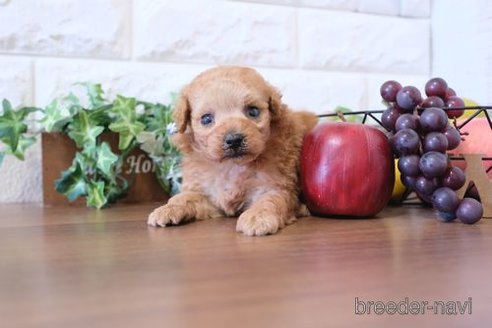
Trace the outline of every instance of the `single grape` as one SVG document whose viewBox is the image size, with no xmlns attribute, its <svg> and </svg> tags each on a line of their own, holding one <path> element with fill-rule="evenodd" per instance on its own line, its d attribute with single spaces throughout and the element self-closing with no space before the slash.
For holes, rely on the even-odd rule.
<svg viewBox="0 0 492 328">
<path fill-rule="evenodd" d="M 384 127 L 391 131 L 395 131 L 395 124 L 397 119 L 399 118 L 400 114 L 399 110 L 393 107 L 390 107 L 383 112 L 381 116 L 381 122 Z"/>
<path fill-rule="evenodd" d="M 421 105 L 422 108 L 428 108 L 433 107 L 444 108 L 445 106 L 445 105 L 444 101 L 440 98 L 436 96 L 430 96 L 423 101 Z"/>
<path fill-rule="evenodd" d="M 405 111 L 410 112 L 414 110 L 416 106 L 422 102 L 421 92 L 415 87 L 411 86 L 406 86 L 399 90 L 396 96 L 396 101 L 399 107 Z"/>
<path fill-rule="evenodd" d="M 402 88 L 401 84 L 396 81 L 392 80 L 383 83 L 380 89 L 380 93 L 383 99 L 388 102 L 395 102 L 396 100 L 396 95 L 398 91 Z"/>
<path fill-rule="evenodd" d="M 416 181 L 416 177 L 407 176 L 405 175 L 401 175 L 400 178 L 401 182 L 407 187 L 410 188 L 414 188 L 415 183 Z"/>
<path fill-rule="evenodd" d="M 460 203 L 459 199 L 455 192 L 451 189 L 446 187 L 442 187 L 435 190 L 432 195 L 432 203 L 435 208 L 439 211 L 446 212 L 454 212 Z"/>
<path fill-rule="evenodd" d="M 416 155 L 405 155 L 407 156 L 402 156 L 398 161 L 398 168 L 402 175 L 403 174 L 409 176 L 418 176 L 420 173 L 419 165 L 420 157 Z"/>
<path fill-rule="evenodd" d="M 440 98 L 436 96 L 430 96 L 432 97 L 427 97 L 421 104 L 419 109 L 418 107 L 418 115 L 421 115 L 423 111 L 427 108 L 435 107 L 439 108 L 443 108 L 446 106 L 445 105 L 444 101 Z"/>
<path fill-rule="evenodd" d="M 425 88 L 425 92 L 427 96 L 435 96 L 443 98 L 446 96 L 446 92 L 448 88 L 447 82 L 444 79 L 440 78 L 432 78 L 426 83 Z"/>
<path fill-rule="evenodd" d="M 464 198 L 459 205 L 455 213 L 458 219 L 462 222 L 466 224 L 473 224 L 480 220 L 483 214 L 483 208 L 481 204 L 477 200 L 470 198 Z"/>
<path fill-rule="evenodd" d="M 442 177 L 441 181 L 443 186 L 446 187 L 450 188 L 454 190 L 459 190 L 464 185 L 466 181 L 466 177 L 464 172 L 458 167 L 450 167 L 452 168 L 448 168 Z"/>
<path fill-rule="evenodd" d="M 396 154 L 400 156 L 404 155 L 415 154 L 419 153 L 420 147 L 420 139 L 418 134 L 414 130 L 408 129 L 404 129 L 397 132 L 393 137 L 393 148 Z"/>
<path fill-rule="evenodd" d="M 417 131 L 419 130 L 420 126 L 419 119 L 417 115 L 406 113 L 408 114 L 403 114 L 399 116 L 395 123 L 395 130 L 398 131 L 405 129 L 411 129 Z"/>
<path fill-rule="evenodd" d="M 432 178 L 442 176 L 445 172 L 448 166 L 448 159 L 446 155 L 435 151 L 431 151 L 424 154 L 421 158 L 419 163 L 419 167 L 424 176 L 428 178 Z"/>
<path fill-rule="evenodd" d="M 414 187 L 413 187 L 417 193 L 427 195 L 431 196 L 430 195 L 436 190 L 438 186 L 435 178 L 427 178 L 424 176 L 419 176 L 415 181 Z"/>
<path fill-rule="evenodd" d="M 453 212 L 448 212 L 436 211 L 437 217 L 440 221 L 445 222 L 449 222 L 453 221 L 457 218 L 455 213 Z"/>
<path fill-rule="evenodd" d="M 454 89 L 453 89 L 449 87 L 448 88 L 445 95 L 445 100 L 452 96 L 456 96 L 457 95 Z"/>
<path fill-rule="evenodd" d="M 423 150 L 424 152 L 435 151 L 443 153 L 445 153 L 448 148 L 448 141 L 446 137 L 443 133 L 437 132 L 429 132 L 425 137 L 422 146 L 423 146 Z"/>
<path fill-rule="evenodd" d="M 433 107 L 432 108 L 428 108 L 424 110 L 420 117 L 420 121 L 421 127 L 424 132 L 443 131 L 447 127 L 448 123 L 448 117 L 444 110 L 439 108 Z"/>
<path fill-rule="evenodd" d="M 444 134 L 446 137 L 448 141 L 448 150 L 450 150 L 454 149 L 458 147 L 461 141 L 461 136 L 458 130 L 455 128 L 451 126 L 447 126 L 445 130 L 444 129 Z"/>
<path fill-rule="evenodd" d="M 431 195 L 427 195 L 422 193 L 418 193 L 417 191 L 417 195 L 419 198 L 425 205 L 432 206 L 432 197 Z"/>
<path fill-rule="evenodd" d="M 450 96 L 450 97 L 446 99 L 446 108 L 448 108 L 448 110 L 446 111 L 449 118 L 457 118 L 463 115 L 464 111 L 464 109 L 451 109 L 450 111 L 450 108 L 460 108 L 465 107 L 465 104 L 462 98 L 455 96 Z"/>
</svg>

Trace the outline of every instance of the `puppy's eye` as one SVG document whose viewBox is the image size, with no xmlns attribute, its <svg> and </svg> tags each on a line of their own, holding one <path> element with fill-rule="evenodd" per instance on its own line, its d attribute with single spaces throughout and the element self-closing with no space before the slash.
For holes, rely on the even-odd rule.
<svg viewBox="0 0 492 328">
<path fill-rule="evenodd" d="M 260 109 L 255 106 L 248 106 L 246 110 L 247 117 L 248 116 L 252 118 L 256 118 L 260 116 Z"/>
<path fill-rule="evenodd" d="M 213 114 L 208 113 L 201 116 L 201 124 L 207 126 L 205 125 L 209 125 L 214 122 L 214 118 Z"/>
</svg>

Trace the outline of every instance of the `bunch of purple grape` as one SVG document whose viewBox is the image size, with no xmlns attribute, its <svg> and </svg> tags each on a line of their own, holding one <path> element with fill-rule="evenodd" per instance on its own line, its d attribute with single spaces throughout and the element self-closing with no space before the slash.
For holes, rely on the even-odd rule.
<svg viewBox="0 0 492 328">
<path fill-rule="evenodd" d="M 380 94 L 389 107 L 382 113 L 381 120 L 384 127 L 391 131 L 390 141 L 395 156 L 398 160 L 398 166 L 403 184 L 409 188 L 413 189 L 424 202 L 432 204 L 436 211 L 439 219 L 446 222 L 452 221 L 457 218 L 464 223 L 472 224 L 480 220 L 483 214 L 481 203 L 472 198 L 459 199 L 455 191 L 460 189 L 466 182 L 465 174 L 460 168 L 452 166 L 446 152 L 457 147 L 462 139 L 460 133 L 456 128 L 449 124 L 449 118 L 457 118 L 463 114 L 464 103 L 442 78 L 433 78 L 425 84 L 425 91 L 427 98 L 423 99 L 419 90 L 413 86 L 403 86 L 395 81 L 387 81 L 380 88 Z"/>
</svg>

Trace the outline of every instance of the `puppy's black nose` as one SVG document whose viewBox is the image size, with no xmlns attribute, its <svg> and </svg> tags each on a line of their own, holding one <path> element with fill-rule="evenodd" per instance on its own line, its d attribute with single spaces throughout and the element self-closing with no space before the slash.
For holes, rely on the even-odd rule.
<svg viewBox="0 0 492 328">
<path fill-rule="evenodd" d="M 224 140 L 224 147 L 228 149 L 236 149 L 240 148 L 243 144 L 245 137 L 243 134 L 239 133 L 229 133 L 225 135 Z"/>
</svg>

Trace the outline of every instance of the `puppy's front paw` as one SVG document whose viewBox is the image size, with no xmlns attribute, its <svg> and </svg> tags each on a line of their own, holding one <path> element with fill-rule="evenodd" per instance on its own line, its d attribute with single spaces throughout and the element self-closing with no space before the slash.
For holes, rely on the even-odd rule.
<svg viewBox="0 0 492 328">
<path fill-rule="evenodd" d="M 240 215 L 236 227 L 236 231 L 241 232 L 246 235 L 251 236 L 261 236 L 269 234 L 273 234 L 277 232 L 284 225 L 280 225 L 280 219 L 273 213 L 263 210 L 259 210 L 249 209 Z"/>
<path fill-rule="evenodd" d="M 148 225 L 156 227 L 161 226 L 159 227 L 164 227 L 168 225 L 176 225 L 184 221 L 187 217 L 186 208 L 181 206 L 171 205 L 168 204 L 160 207 L 154 210 L 149 216 L 147 221 Z"/>
</svg>

